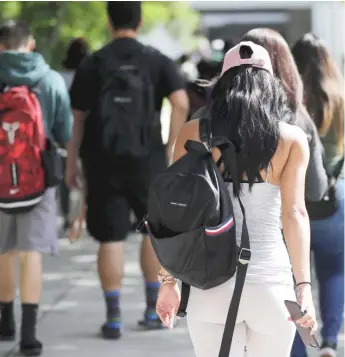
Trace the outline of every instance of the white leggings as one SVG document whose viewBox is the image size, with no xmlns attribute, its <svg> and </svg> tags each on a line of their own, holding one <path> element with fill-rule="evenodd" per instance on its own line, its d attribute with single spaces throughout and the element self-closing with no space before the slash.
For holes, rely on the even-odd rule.
<svg viewBox="0 0 345 357">
<path fill-rule="evenodd" d="M 285 307 L 284 300 L 296 300 L 293 287 L 289 285 L 277 284 L 248 284 L 244 287 L 231 348 L 230 357 L 289 357 L 295 333 L 295 325 L 287 319 L 289 315 Z M 219 287 L 204 291 L 193 289 L 188 306 L 188 326 L 196 357 L 218 357 L 219 350 L 224 329 L 224 325 L 233 289 L 233 282 L 227 282 Z M 247 352 L 243 352 L 246 346 Z"/>
</svg>

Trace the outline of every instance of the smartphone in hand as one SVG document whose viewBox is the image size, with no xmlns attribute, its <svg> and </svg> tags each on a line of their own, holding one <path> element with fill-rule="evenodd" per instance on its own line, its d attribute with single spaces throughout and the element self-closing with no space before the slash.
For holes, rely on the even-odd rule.
<svg viewBox="0 0 345 357">
<path fill-rule="evenodd" d="M 303 327 L 296 323 L 297 320 L 304 316 L 304 314 L 301 308 L 300 303 L 299 305 L 296 301 L 292 301 L 286 300 L 284 302 L 286 307 L 289 312 L 292 319 L 296 326 L 296 328 L 303 342 L 306 346 L 310 346 L 316 348 L 320 348 L 320 345 L 315 336 L 310 334 L 310 328 L 307 328 Z"/>
</svg>

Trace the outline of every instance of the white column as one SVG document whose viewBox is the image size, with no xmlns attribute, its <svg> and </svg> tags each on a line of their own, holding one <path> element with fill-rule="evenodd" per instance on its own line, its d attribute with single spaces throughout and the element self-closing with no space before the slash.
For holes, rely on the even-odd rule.
<svg viewBox="0 0 345 357">
<path fill-rule="evenodd" d="M 312 3 L 312 32 L 320 37 L 325 41 L 327 46 L 336 62 L 341 69 L 344 70 L 344 60 L 345 54 L 344 50 L 345 44 L 345 1 L 326 1 L 316 2 L 316 1 Z"/>
</svg>

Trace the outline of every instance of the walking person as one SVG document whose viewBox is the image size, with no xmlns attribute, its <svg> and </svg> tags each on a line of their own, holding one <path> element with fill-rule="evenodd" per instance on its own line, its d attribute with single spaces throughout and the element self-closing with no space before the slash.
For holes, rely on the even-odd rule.
<svg viewBox="0 0 345 357">
<path fill-rule="evenodd" d="M 62 77 L 51 69 L 40 54 L 32 51 L 35 46 L 35 41 L 27 25 L 16 21 L 8 21 L 0 25 L 0 88 L 1 124 L 0 133 L 1 138 L 0 179 L 0 295 L 0 340 L 14 340 L 16 335 L 14 311 L 14 302 L 16 294 L 16 257 L 20 257 L 20 295 L 22 314 L 20 337 L 20 352 L 26 356 L 36 356 L 42 353 L 42 344 L 36 337 L 36 322 L 42 287 L 42 253 L 58 254 L 57 223 L 55 187 L 45 188 L 48 180 L 43 171 L 41 155 L 47 138 L 54 140 L 61 145 L 65 145 L 71 138 L 72 118 L 68 93 Z M 20 201 L 21 193 L 27 193 L 26 200 Z M 3 196 L 9 192 L 9 198 Z"/>
<path fill-rule="evenodd" d="M 327 188 L 327 177 L 326 172 L 323 166 L 322 154 L 323 150 L 314 122 L 310 117 L 304 105 L 303 96 L 303 84 L 291 52 L 287 43 L 283 37 L 277 32 L 271 29 L 265 28 L 259 28 L 248 31 L 242 38 L 243 41 L 251 41 L 264 47 L 269 53 L 272 64 L 274 74 L 281 82 L 287 97 L 287 103 L 292 113 L 291 116 L 286 117 L 287 122 L 298 126 L 306 133 L 308 141 L 310 153 L 310 157 L 306 177 L 306 198 L 312 201 L 319 201 L 325 193 Z"/>
<path fill-rule="evenodd" d="M 310 282 L 310 242 L 309 221 L 304 199 L 305 178 L 309 159 L 308 141 L 302 130 L 285 122 L 292 114 L 286 103 L 284 89 L 274 76 L 269 56 L 265 49 L 251 42 L 241 42 L 225 55 L 221 77 L 213 88 L 209 105 L 212 137 L 225 136 L 233 143 L 238 154 L 238 176 L 241 180 L 241 200 L 246 211 L 246 218 L 251 250 L 251 256 L 236 322 L 230 353 L 230 357 L 243 357 L 246 345 L 247 357 L 289 357 L 295 331 L 294 324 L 288 321 L 288 314 L 283 300 L 296 300 L 291 265 L 298 287 L 298 300 L 307 312 L 300 324 L 315 331 L 317 326 Z M 234 284 L 234 278 L 216 287 L 204 290 L 191 287 L 187 313 L 188 326 L 196 357 L 217 357 L 219 351 Z M 175 278 L 162 268 L 160 275 L 162 283 L 157 302 L 157 312 L 163 321 L 170 326 L 173 314 L 178 310 L 180 299 L 179 291 Z M 183 126 L 177 139 L 174 154 L 174 162 L 186 154 L 185 145 L 188 140 L 200 141 L 199 120 L 192 120 Z M 243 217 L 239 202 L 235 197 L 233 183 L 229 182 L 228 192 L 233 201 L 236 226 L 237 246 L 241 246 L 241 236 Z M 214 148 L 212 155 L 215 162 L 219 162 L 221 152 Z M 281 230 L 281 216 L 286 245 L 284 243 Z M 221 165 L 219 170 L 227 172 L 228 168 Z"/>
<path fill-rule="evenodd" d="M 305 34 L 294 46 L 292 51 L 304 84 L 304 102 L 309 113 L 316 125 L 325 151 L 325 158 L 324 163 L 330 178 L 334 177 L 335 171 L 340 172 L 336 185 L 336 199 L 338 208 L 332 215 L 323 219 L 314 220 L 311 212 L 309 213 L 311 220 L 311 246 L 314 257 L 315 269 L 319 287 L 319 300 L 322 324 L 321 334 L 323 341 L 320 357 L 336 357 L 338 338 L 343 321 L 344 303 L 344 178 L 342 169 L 344 157 L 344 80 L 339 70 L 330 55 L 323 41 L 313 34 Z M 297 334 L 291 356 L 296 357 L 306 357 L 307 353 L 305 347 Z M 321 202 L 320 210 L 324 209 Z"/>
<path fill-rule="evenodd" d="M 66 55 L 66 57 L 63 62 L 63 71 L 59 72 L 65 81 L 65 82 L 69 91 L 76 71 L 82 62 L 84 58 L 88 55 L 89 51 L 88 45 L 86 41 L 82 38 L 74 38 L 70 43 Z M 64 180 L 63 180 L 60 185 L 59 191 L 60 195 L 60 202 L 61 212 L 63 216 L 63 233 L 70 228 L 70 190 L 67 186 Z M 63 159 L 64 168 L 66 168 L 66 158 Z"/>
<path fill-rule="evenodd" d="M 120 292 L 124 266 L 124 241 L 130 228 L 129 212 L 131 208 L 139 220 L 147 213 L 147 201 L 149 185 L 155 175 L 163 170 L 171 157 L 174 143 L 188 113 L 188 99 L 178 69 L 172 61 L 155 49 L 142 45 L 136 40 L 137 32 L 141 24 L 141 2 L 107 2 L 109 26 L 113 41 L 83 61 L 76 73 L 71 89 L 71 97 L 74 119 L 73 139 L 69 147 L 66 180 L 70 187 L 75 187 L 81 176 L 77 163 L 79 150 L 85 178 L 87 211 L 86 221 L 88 232 L 100 243 L 98 253 L 98 272 L 105 298 L 107 313 L 106 321 L 100 330 L 104 338 L 116 339 L 120 337 L 122 329 L 120 302 Z M 156 301 L 160 284 L 157 278 L 159 265 L 148 237 L 144 235 L 141 246 L 140 261 L 145 281 L 146 307 L 143 320 L 139 324 L 144 328 L 161 328 L 161 323 L 155 311 Z M 171 119 L 169 139 L 165 148 L 162 142 L 160 116 L 163 98 L 167 98 L 171 105 Z"/>
</svg>

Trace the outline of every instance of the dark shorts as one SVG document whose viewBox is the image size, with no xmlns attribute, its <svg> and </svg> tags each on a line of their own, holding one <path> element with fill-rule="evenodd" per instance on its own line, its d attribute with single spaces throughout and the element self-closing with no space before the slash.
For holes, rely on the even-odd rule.
<svg viewBox="0 0 345 357">
<path fill-rule="evenodd" d="M 131 210 L 133 210 L 137 219 L 140 220 L 147 212 L 147 204 L 149 187 L 153 179 L 166 168 L 166 159 L 164 149 L 153 152 L 150 157 L 139 160 L 135 163 L 130 163 L 118 166 L 118 171 L 107 177 L 98 171 L 86 168 L 85 175 L 87 186 L 86 201 L 88 209 L 86 218 L 87 228 L 91 236 L 101 243 L 120 241 L 125 239 L 131 226 L 130 217 Z"/>
</svg>

